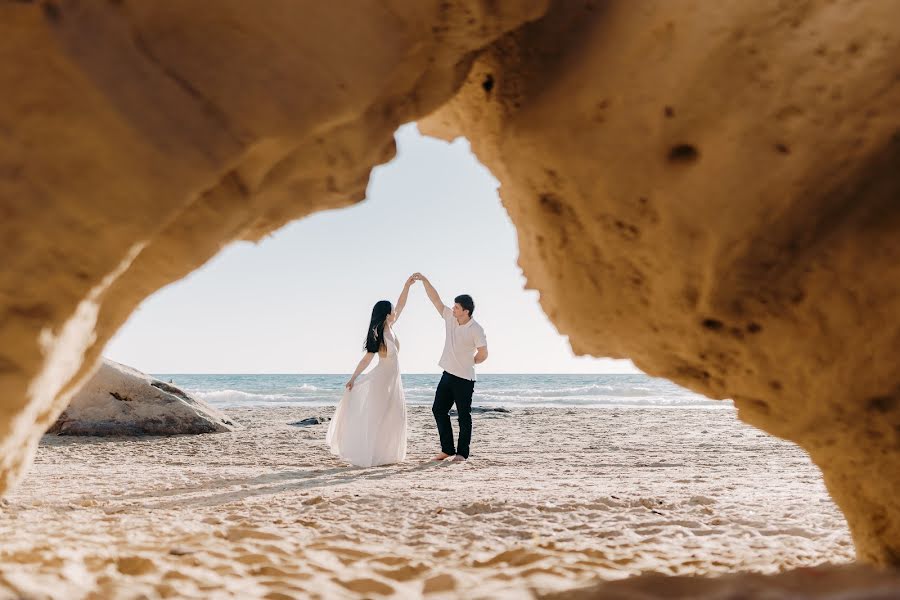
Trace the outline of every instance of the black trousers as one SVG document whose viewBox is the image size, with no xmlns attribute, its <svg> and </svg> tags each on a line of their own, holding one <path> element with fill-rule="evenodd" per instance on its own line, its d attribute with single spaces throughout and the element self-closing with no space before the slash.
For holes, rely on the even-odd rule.
<svg viewBox="0 0 900 600">
<path fill-rule="evenodd" d="M 457 454 L 468 459 L 472 430 L 471 407 L 475 382 L 452 375 L 445 371 L 442 376 L 437 388 L 432 410 L 435 418 L 440 438 L 442 452 L 449 455 Z M 455 402 L 458 414 L 459 434 L 458 443 L 454 449 L 453 432 L 449 412 Z"/>
</svg>

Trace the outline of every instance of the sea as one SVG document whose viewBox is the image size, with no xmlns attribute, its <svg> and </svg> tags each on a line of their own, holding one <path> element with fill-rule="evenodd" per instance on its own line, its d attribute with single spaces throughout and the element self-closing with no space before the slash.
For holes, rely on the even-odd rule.
<svg viewBox="0 0 900 600">
<path fill-rule="evenodd" d="M 479 374 L 473 397 L 473 406 L 496 407 L 651 407 L 734 408 L 731 401 L 715 401 L 678 386 L 666 380 L 641 374 Z M 215 406 L 223 408 L 263 406 L 333 406 L 340 400 L 348 375 L 322 374 L 154 374 L 156 378 L 173 384 Z M 403 374 L 402 378 L 407 404 L 430 405 L 441 374 Z"/>
</svg>

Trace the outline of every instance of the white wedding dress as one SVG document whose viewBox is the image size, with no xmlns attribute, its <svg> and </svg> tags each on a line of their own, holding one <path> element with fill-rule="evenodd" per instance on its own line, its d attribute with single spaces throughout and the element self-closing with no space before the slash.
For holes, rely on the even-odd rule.
<svg viewBox="0 0 900 600">
<path fill-rule="evenodd" d="M 351 390 L 345 390 L 328 429 L 326 440 L 332 452 L 356 466 L 367 467 L 395 463 L 405 460 L 407 444 L 407 414 L 398 358 L 398 341 L 391 330 L 385 326 L 384 334 L 386 355 L 379 355 L 378 365 L 368 373 L 359 376 Z"/>
</svg>

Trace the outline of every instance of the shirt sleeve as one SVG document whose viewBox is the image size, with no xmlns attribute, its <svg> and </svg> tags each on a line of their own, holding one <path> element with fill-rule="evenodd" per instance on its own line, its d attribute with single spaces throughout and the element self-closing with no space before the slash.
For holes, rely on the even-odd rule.
<svg viewBox="0 0 900 600">
<path fill-rule="evenodd" d="M 474 339 L 475 347 L 478 348 L 485 347 L 487 344 L 486 336 L 483 328 L 479 325 L 474 332 Z"/>
<path fill-rule="evenodd" d="M 448 320 L 453 317 L 453 313 L 451 308 L 445 306 L 442 315 L 445 321 Z"/>
</svg>

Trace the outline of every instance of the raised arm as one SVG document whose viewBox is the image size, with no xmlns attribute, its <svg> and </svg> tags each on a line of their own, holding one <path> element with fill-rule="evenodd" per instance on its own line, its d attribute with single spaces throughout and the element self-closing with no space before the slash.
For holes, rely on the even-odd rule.
<svg viewBox="0 0 900 600">
<path fill-rule="evenodd" d="M 398 320 L 406 304 L 410 288 L 416 280 L 414 276 L 410 276 L 407 280 L 394 308 L 394 321 Z"/>
<path fill-rule="evenodd" d="M 373 359 L 375 355 L 375 353 L 366 352 L 366 353 L 359 362 L 353 374 L 345 386 L 347 390 L 352 390 L 355 381 L 362 371 L 366 369 Z"/>
<path fill-rule="evenodd" d="M 431 301 L 440 315 L 443 316 L 445 309 L 447 308 L 443 303 L 438 293 L 427 278 L 420 273 L 416 273 L 412 276 L 423 282 L 428 297 Z"/>
</svg>

